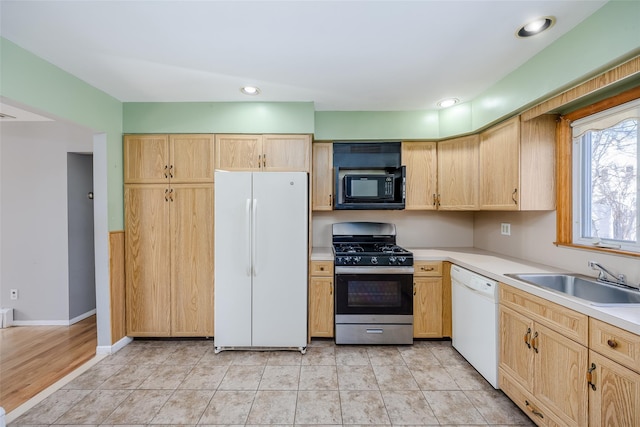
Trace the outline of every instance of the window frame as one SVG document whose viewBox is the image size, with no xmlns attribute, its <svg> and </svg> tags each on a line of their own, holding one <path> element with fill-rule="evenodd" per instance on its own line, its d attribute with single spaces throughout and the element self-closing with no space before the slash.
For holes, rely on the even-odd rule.
<svg viewBox="0 0 640 427">
<path fill-rule="evenodd" d="M 573 135 L 571 125 L 573 121 L 580 119 L 640 98 L 640 86 L 638 86 L 601 101 L 560 116 L 558 123 L 556 135 L 557 187 L 557 208 L 556 212 L 557 218 L 556 246 L 570 247 L 612 254 L 617 254 L 640 257 L 640 253 L 621 249 L 575 243 L 573 239 L 574 225 L 574 215 L 573 196 L 574 192 L 573 181 L 574 169 L 573 154 Z"/>
</svg>

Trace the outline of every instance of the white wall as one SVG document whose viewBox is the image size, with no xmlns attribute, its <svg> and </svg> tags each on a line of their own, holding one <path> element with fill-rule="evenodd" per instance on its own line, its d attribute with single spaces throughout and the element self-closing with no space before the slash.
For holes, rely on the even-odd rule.
<svg viewBox="0 0 640 427">
<path fill-rule="evenodd" d="M 430 212 L 396 211 L 345 211 L 313 212 L 313 228 L 312 243 L 314 247 L 331 247 L 331 224 L 336 222 L 359 221 L 389 222 L 396 224 L 397 234 L 397 244 L 407 248 L 446 247 L 469 247 L 473 245 L 473 212 Z"/>
<path fill-rule="evenodd" d="M 67 152 L 93 152 L 93 131 L 59 122 L 18 122 L 3 123 L 0 129 L 0 142 L 2 154 L 0 169 L 0 227 L 2 231 L 0 267 L 0 290 L 3 306 L 14 308 L 14 317 L 16 321 L 39 323 L 62 323 L 69 320 L 67 210 Z M 9 289 L 19 289 L 19 298 L 16 302 L 9 299 Z"/>
<path fill-rule="evenodd" d="M 556 247 L 553 243 L 556 239 L 556 212 L 477 212 L 474 217 L 474 246 L 483 249 L 552 266 L 569 271 L 596 277 L 598 273 L 587 266 L 589 260 L 597 261 L 616 274 L 621 273 L 626 275 L 629 283 L 636 284 L 640 283 L 640 260 L 631 257 L 608 255 L 598 252 L 562 247 Z M 511 236 L 504 236 L 500 234 L 500 226 L 503 222 L 511 224 Z"/>
</svg>

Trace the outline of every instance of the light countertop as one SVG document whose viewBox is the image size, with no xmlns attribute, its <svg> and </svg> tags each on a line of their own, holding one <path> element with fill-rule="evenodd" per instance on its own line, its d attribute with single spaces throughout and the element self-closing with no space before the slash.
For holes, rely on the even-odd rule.
<svg viewBox="0 0 640 427">
<path fill-rule="evenodd" d="M 544 273 L 565 272 L 567 271 L 552 267 L 473 248 L 406 248 L 414 253 L 414 260 L 433 260 L 448 261 L 487 277 L 504 283 L 592 317 L 640 335 L 640 306 L 636 305 L 624 306 L 594 306 L 583 300 L 533 285 L 505 276 L 505 274 L 516 273 Z M 330 247 L 314 247 L 312 251 L 311 260 L 333 260 L 333 255 Z"/>
</svg>

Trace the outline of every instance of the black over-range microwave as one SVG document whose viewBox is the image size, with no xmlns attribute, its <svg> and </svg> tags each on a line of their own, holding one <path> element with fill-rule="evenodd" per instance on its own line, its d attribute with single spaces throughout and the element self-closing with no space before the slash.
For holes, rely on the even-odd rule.
<svg viewBox="0 0 640 427">
<path fill-rule="evenodd" d="M 406 166 L 395 168 L 356 170 L 352 169 L 342 170 L 336 168 L 337 195 L 335 209 L 404 209 L 405 205 L 406 180 L 405 176 Z"/>
</svg>

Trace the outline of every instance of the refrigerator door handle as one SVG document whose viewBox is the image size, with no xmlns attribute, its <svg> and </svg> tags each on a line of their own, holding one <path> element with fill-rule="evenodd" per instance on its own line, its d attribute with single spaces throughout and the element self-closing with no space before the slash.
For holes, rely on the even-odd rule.
<svg viewBox="0 0 640 427">
<path fill-rule="evenodd" d="M 257 257 L 257 227 L 258 219 L 257 221 L 258 209 L 258 200 L 253 198 L 253 208 L 252 206 L 253 212 L 252 219 L 253 223 L 252 230 L 252 240 L 251 245 L 253 253 L 252 254 L 252 264 L 253 276 L 257 276 L 258 272 L 257 271 L 258 262 Z"/>
<path fill-rule="evenodd" d="M 246 234 L 245 239 L 247 247 L 247 269 L 246 267 L 247 276 L 252 276 L 252 259 L 251 230 L 252 223 L 251 206 L 251 199 L 246 199 L 246 208 L 245 213 L 247 222 L 245 232 Z"/>
</svg>

